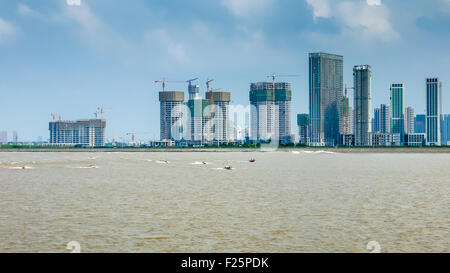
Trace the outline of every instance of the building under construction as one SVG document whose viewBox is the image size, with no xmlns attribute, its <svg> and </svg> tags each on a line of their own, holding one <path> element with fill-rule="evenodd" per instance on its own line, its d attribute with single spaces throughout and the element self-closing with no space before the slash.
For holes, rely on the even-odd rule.
<svg viewBox="0 0 450 273">
<path fill-rule="evenodd" d="M 184 100 L 184 92 L 174 91 L 163 91 L 159 93 L 160 109 L 160 134 L 161 140 L 180 140 L 183 138 L 184 128 L 183 124 Z"/>
<path fill-rule="evenodd" d="M 63 146 L 78 145 L 94 147 L 99 146 L 104 146 L 105 142 L 105 135 L 106 121 L 101 119 L 85 119 L 87 120 L 67 121 L 53 121 L 49 123 L 50 139 L 50 145 Z"/>
<path fill-rule="evenodd" d="M 199 85 L 193 85 L 190 83 L 188 87 L 189 93 L 189 99 L 186 104 L 190 114 L 187 118 L 187 122 L 185 139 L 191 143 L 199 144 L 203 144 L 206 140 L 205 135 L 205 126 L 210 119 L 211 115 L 210 114 L 206 115 L 207 108 L 210 104 L 210 101 L 201 98 L 199 91 Z"/>
<path fill-rule="evenodd" d="M 204 127 L 204 133 L 207 140 L 219 143 L 227 142 L 230 138 L 229 132 L 230 130 L 230 126 L 229 109 L 231 98 L 231 92 L 214 91 L 210 91 L 206 93 L 206 99 L 209 103 L 208 109 L 205 114 L 209 117 L 209 122 L 206 123 Z"/>
<path fill-rule="evenodd" d="M 251 134 L 252 140 L 263 142 L 273 140 L 277 140 L 286 143 L 292 142 L 290 117 L 291 109 L 291 101 L 292 97 L 291 84 L 286 82 L 280 82 L 276 83 L 268 82 L 260 82 L 256 83 L 252 83 L 250 88 L 251 118 Z"/>
</svg>

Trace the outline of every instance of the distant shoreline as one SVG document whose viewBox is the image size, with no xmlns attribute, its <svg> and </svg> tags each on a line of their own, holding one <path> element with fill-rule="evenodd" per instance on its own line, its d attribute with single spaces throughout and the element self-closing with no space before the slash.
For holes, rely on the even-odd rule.
<svg viewBox="0 0 450 273">
<path fill-rule="evenodd" d="M 135 152 L 197 152 L 265 152 L 272 151 L 258 148 L 0 148 L 0 153 L 16 152 L 31 153 L 65 152 L 90 153 L 99 153 L 104 152 L 113 153 L 128 152 L 126 153 Z M 339 153 L 421 153 L 450 153 L 450 147 L 372 147 L 350 147 L 335 148 L 323 147 L 304 147 L 300 148 L 288 147 L 283 147 L 276 150 L 275 151 L 281 152 L 317 152 L 321 151 Z"/>
</svg>

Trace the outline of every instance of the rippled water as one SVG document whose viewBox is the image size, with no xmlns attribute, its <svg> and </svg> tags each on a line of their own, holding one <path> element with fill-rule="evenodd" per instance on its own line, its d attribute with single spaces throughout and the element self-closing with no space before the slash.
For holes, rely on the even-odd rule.
<svg viewBox="0 0 450 273">
<path fill-rule="evenodd" d="M 65 247 L 70 240 L 80 242 L 82 252 L 367 252 L 366 246 L 369 241 L 378 241 L 382 252 L 450 252 L 450 154 L 345 154 L 276 152 L 272 153 L 0 153 L 0 252 L 68 252 Z M 233 165 L 233 170 L 223 170 L 226 164 Z M 256 163 L 247 162 L 251 158 L 256 158 Z"/>
</svg>

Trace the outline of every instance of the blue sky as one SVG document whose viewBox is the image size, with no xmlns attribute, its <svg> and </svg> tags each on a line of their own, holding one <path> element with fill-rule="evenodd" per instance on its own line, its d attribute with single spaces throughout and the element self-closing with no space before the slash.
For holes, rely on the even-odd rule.
<svg viewBox="0 0 450 273">
<path fill-rule="evenodd" d="M 62 113 L 64 119 L 92 118 L 97 106 L 109 107 L 104 117 L 108 120 L 107 137 L 122 136 L 131 131 L 153 133 L 136 138 L 147 139 L 159 135 L 159 111 L 158 92 L 161 88 L 153 82 L 164 77 L 173 80 L 187 80 L 193 77 L 200 77 L 201 93 L 205 91 L 205 78 L 216 78 L 213 87 L 231 91 L 233 103 L 247 105 L 249 83 L 266 80 L 265 76 L 274 72 L 282 74 L 300 74 L 299 78 L 289 79 L 293 87 L 293 114 L 308 111 L 308 52 L 322 51 L 344 55 L 345 82 L 352 86 L 352 66 L 359 64 L 370 64 L 373 70 L 373 106 L 389 102 L 389 84 L 403 81 L 406 85 L 406 105 L 415 107 L 416 113 L 425 112 L 425 77 L 438 76 L 443 83 L 443 103 L 445 113 L 450 111 L 447 85 L 450 81 L 450 0 L 223 0 L 134 0 L 130 1 L 92 0 L 81 0 L 81 5 L 72 5 L 78 0 L 0 0 L 0 130 L 19 131 L 19 140 L 36 140 L 39 136 L 48 139 L 48 124 L 51 112 Z M 184 84 L 172 84 L 167 87 L 173 90 L 187 90 Z M 293 119 L 293 131 L 297 130 Z"/>
</svg>

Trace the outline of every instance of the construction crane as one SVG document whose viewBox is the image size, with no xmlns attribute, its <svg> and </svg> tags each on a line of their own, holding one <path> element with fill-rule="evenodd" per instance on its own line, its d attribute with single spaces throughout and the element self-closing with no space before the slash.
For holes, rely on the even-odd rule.
<svg viewBox="0 0 450 273">
<path fill-rule="evenodd" d="M 56 117 L 59 117 L 59 120 L 60 122 L 62 118 L 62 114 L 56 113 L 51 113 L 52 118 L 53 116 L 53 121 L 56 121 Z"/>
<path fill-rule="evenodd" d="M 214 135 L 214 126 L 213 122 L 214 118 L 214 98 L 212 89 L 210 92 L 210 84 L 215 80 L 213 79 L 208 79 L 206 82 L 207 89 L 207 93 L 211 92 L 210 95 L 211 114 L 211 133 L 212 137 L 211 141 L 213 141 Z"/>
<path fill-rule="evenodd" d="M 58 135 L 54 141 L 54 142 L 58 143 L 57 144 L 61 142 L 61 125 L 60 123 L 58 126 Z M 53 121 L 54 123 L 56 121 L 56 117 L 59 117 L 59 121 L 61 124 L 62 119 L 62 114 L 56 113 L 51 113 L 52 119 L 53 117 Z"/>
<path fill-rule="evenodd" d="M 158 83 L 162 83 L 163 92 L 165 92 L 165 89 L 166 83 L 183 83 L 190 82 L 188 81 L 168 81 L 164 78 L 161 80 L 157 80 L 153 81 L 156 83 L 154 84 Z M 190 81 L 192 81 L 197 80 L 195 79 L 191 80 Z"/>
<path fill-rule="evenodd" d="M 348 88 L 346 84 L 345 87 L 345 121 L 344 130 L 344 134 L 348 134 L 348 89 L 354 90 L 356 88 L 352 87 Z"/>
<path fill-rule="evenodd" d="M 198 77 L 190 80 L 185 81 L 190 84 L 189 85 L 189 86 L 193 83 L 191 82 L 198 80 L 199 78 Z"/>
<path fill-rule="evenodd" d="M 131 144 L 134 145 L 136 144 L 135 139 L 135 135 L 138 134 L 150 134 L 150 132 L 131 132 L 126 134 L 128 136 L 132 135 L 131 136 Z"/>
<path fill-rule="evenodd" d="M 116 143 L 116 139 L 122 139 L 122 137 L 113 136 L 112 139 L 112 144 L 114 147 Z"/>
<path fill-rule="evenodd" d="M 103 142 L 102 145 L 104 145 L 104 139 L 103 130 L 103 118 L 104 110 L 108 110 L 112 108 L 102 107 L 104 106 L 100 106 L 98 107 L 97 108 L 97 109 L 100 113 L 100 120 L 101 138 L 102 140 L 101 141 Z M 95 116 L 98 117 L 98 114 Z"/>
<path fill-rule="evenodd" d="M 273 98 L 273 132 L 275 135 L 275 105 L 276 101 L 275 90 L 275 83 L 277 78 L 284 77 L 299 77 L 299 75 L 278 75 L 274 73 L 271 75 L 265 76 L 268 78 L 272 78 L 273 88 L 272 92 Z"/>
</svg>

